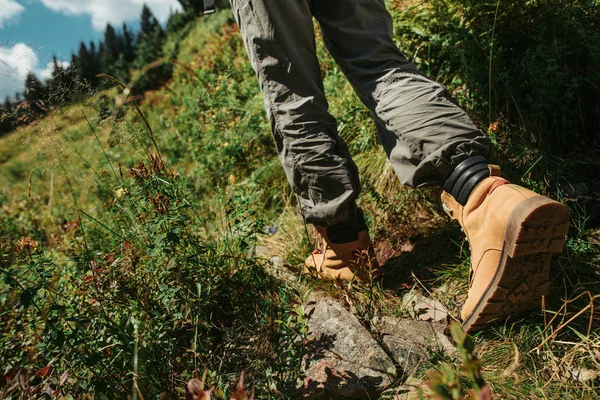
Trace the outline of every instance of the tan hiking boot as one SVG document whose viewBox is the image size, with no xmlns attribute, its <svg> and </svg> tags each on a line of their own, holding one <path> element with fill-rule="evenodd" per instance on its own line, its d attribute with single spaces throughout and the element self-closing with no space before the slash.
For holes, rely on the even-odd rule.
<svg viewBox="0 0 600 400">
<path fill-rule="evenodd" d="M 471 273 L 468 297 L 462 309 L 463 328 L 467 331 L 479 330 L 494 321 L 501 321 L 514 314 L 540 306 L 540 299 L 549 291 L 549 266 L 552 253 L 560 253 L 564 246 L 569 225 L 569 213 L 564 205 L 519 186 L 512 184 L 500 177 L 500 167 L 490 165 L 488 174 L 471 192 L 463 207 L 451 194 L 444 191 L 442 195 L 443 206 L 446 212 L 462 226 L 471 247 Z"/>
<path fill-rule="evenodd" d="M 349 280 L 368 281 L 378 276 L 378 265 L 367 229 L 358 232 L 358 240 L 350 242 L 338 244 L 333 243 L 328 239 L 326 229 L 321 226 L 316 226 L 318 234 L 316 248 L 308 257 L 305 262 L 305 273 L 316 273 L 321 277 L 325 279 L 351 281 Z"/>
</svg>

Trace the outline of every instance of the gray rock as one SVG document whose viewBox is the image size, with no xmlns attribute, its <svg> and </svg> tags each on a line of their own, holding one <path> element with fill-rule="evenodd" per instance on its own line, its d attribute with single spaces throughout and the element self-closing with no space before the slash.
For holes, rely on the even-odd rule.
<svg viewBox="0 0 600 400">
<path fill-rule="evenodd" d="M 309 356 L 304 362 L 305 379 L 301 383 L 300 391 L 304 398 L 345 399 L 359 399 L 376 398 L 393 381 L 396 370 L 394 363 L 353 314 L 347 311 L 341 304 L 330 298 L 311 295 L 304 308 L 309 318 L 308 328 L 309 334 L 309 344 L 312 348 Z"/>
<path fill-rule="evenodd" d="M 589 186 L 585 183 L 582 182 L 578 183 L 569 183 L 562 187 L 564 188 L 564 189 L 570 197 L 579 197 L 587 195 L 590 191 L 590 190 Z"/>
<path fill-rule="evenodd" d="M 387 346 L 395 360 L 401 369 L 408 375 L 412 374 L 424 358 L 428 356 L 433 351 L 442 351 L 452 356 L 456 355 L 456 348 L 452 342 L 444 333 L 445 325 L 423 321 L 416 321 L 408 319 L 403 319 L 391 317 L 376 318 L 372 322 L 372 327 L 374 331 L 381 335 L 383 343 Z"/>
<path fill-rule="evenodd" d="M 402 299 L 402 306 L 410 312 L 414 319 L 421 321 L 438 322 L 445 322 L 448 317 L 448 313 L 443 305 L 438 301 L 432 298 L 424 296 L 420 293 L 415 291 L 410 292 L 405 294 Z"/>
<path fill-rule="evenodd" d="M 291 267 L 289 263 L 281 257 L 277 256 L 273 256 L 269 258 L 269 262 L 266 268 L 267 271 L 270 275 L 288 282 L 298 282 L 298 276 L 291 272 Z"/>
<path fill-rule="evenodd" d="M 595 370 L 588 369 L 582 368 L 571 368 L 567 371 L 569 371 L 569 378 L 580 382 L 585 384 L 600 378 L 600 372 Z"/>
</svg>

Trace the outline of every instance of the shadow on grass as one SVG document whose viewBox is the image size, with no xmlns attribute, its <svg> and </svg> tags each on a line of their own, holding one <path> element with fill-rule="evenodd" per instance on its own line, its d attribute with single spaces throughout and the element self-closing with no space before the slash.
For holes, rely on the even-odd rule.
<svg viewBox="0 0 600 400">
<path fill-rule="evenodd" d="M 383 279 L 382 284 L 384 288 L 397 291 L 410 289 L 416 278 L 426 286 L 436 286 L 435 281 L 439 278 L 440 274 L 444 274 L 448 264 L 460 263 L 460 247 L 461 239 L 460 231 L 452 227 L 448 228 L 427 236 L 421 236 L 403 241 L 402 245 L 397 246 L 400 250 L 395 253 L 392 252 L 387 260 L 382 260 Z"/>
</svg>

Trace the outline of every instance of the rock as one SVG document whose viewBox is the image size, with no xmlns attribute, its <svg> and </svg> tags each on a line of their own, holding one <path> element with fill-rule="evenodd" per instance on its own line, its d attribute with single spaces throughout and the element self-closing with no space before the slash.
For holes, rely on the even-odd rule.
<svg viewBox="0 0 600 400">
<path fill-rule="evenodd" d="M 600 378 L 600 372 L 598 371 L 583 368 L 581 369 L 577 368 L 569 369 L 569 377 L 574 380 L 578 381 L 582 383 L 588 383 L 597 379 Z"/>
<path fill-rule="evenodd" d="M 319 298 L 313 294 L 304 306 L 308 317 L 309 344 L 312 348 L 309 357 L 303 361 L 305 376 L 300 389 L 302 397 L 309 398 L 342 399 L 355 399 L 378 398 L 380 393 L 392 382 L 396 373 L 395 364 L 353 314 L 349 312 L 339 303 L 328 297 Z"/>
<path fill-rule="evenodd" d="M 387 346 L 395 360 L 401 369 L 408 375 L 412 374 L 416 369 L 422 360 L 428 356 L 433 351 L 441 351 L 453 356 L 456 354 L 456 348 L 449 338 L 444 335 L 445 324 L 443 324 L 390 317 L 376 318 L 372 322 L 372 326 L 373 330 L 381 335 L 383 343 Z"/>
<path fill-rule="evenodd" d="M 269 258 L 269 263 L 266 269 L 270 275 L 288 282 L 294 282 L 298 281 L 298 276 L 291 272 L 290 269 L 291 267 L 289 263 L 281 257 L 277 256 L 273 256 Z"/>
<path fill-rule="evenodd" d="M 438 301 L 432 298 L 426 297 L 420 293 L 411 291 L 411 292 L 405 294 L 402 299 L 402 306 L 410 312 L 416 320 L 422 321 L 439 322 L 446 322 L 448 315 L 446 308 Z"/>
<path fill-rule="evenodd" d="M 299 277 L 291 271 L 291 265 L 283 258 L 272 254 L 268 247 L 259 245 L 255 249 L 255 253 L 258 258 L 265 259 L 267 262 L 263 264 L 266 272 L 273 277 L 289 283 L 299 283 Z"/>
<path fill-rule="evenodd" d="M 562 187 L 564 188 L 564 189 L 570 197 L 581 197 L 586 195 L 590 192 L 590 188 L 589 187 L 586 183 L 581 182 L 579 183 L 569 183 Z"/>
</svg>

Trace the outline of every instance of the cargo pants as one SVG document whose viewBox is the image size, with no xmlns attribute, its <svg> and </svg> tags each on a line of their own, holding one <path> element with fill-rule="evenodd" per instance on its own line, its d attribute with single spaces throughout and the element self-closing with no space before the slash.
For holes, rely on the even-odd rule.
<svg viewBox="0 0 600 400">
<path fill-rule="evenodd" d="M 379 137 L 394 170 L 402 183 L 414 187 L 442 184 L 460 162 L 473 155 L 488 155 L 490 142 L 463 110 L 453 102 L 446 88 L 419 73 L 400 51 L 393 41 L 392 19 L 383 0 L 230 0 L 253 68 L 258 76 L 279 157 L 292 188 L 299 197 L 301 213 L 307 222 L 329 226 L 344 225 L 344 229 L 353 229 L 352 224 L 365 224 L 356 217 L 355 201 L 360 191 L 358 171 L 345 143 L 338 134 L 335 118 L 329 113 L 316 51 L 313 17 L 318 21 L 327 48 L 373 117 Z"/>
</svg>

